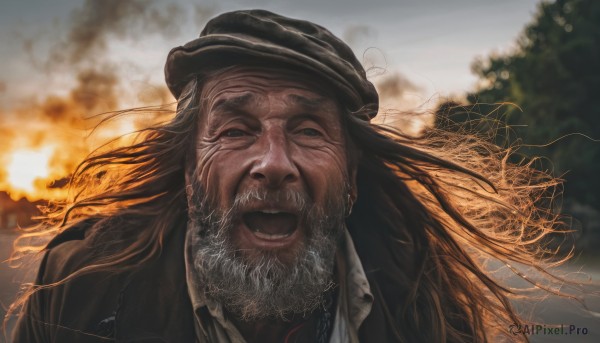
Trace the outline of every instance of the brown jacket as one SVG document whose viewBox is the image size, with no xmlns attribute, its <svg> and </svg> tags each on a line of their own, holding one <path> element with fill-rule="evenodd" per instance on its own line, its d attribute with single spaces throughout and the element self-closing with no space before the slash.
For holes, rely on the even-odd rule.
<svg viewBox="0 0 600 343">
<path fill-rule="evenodd" d="M 14 343 L 54 342 L 59 343 L 82 342 L 196 342 L 193 310 L 187 288 L 184 257 L 185 233 L 185 224 L 180 224 L 164 242 L 164 248 L 160 257 L 134 270 L 117 273 L 96 273 L 80 276 L 60 285 L 35 292 L 26 304 L 13 334 Z M 36 285 L 48 285 L 60 281 L 78 269 L 96 262 L 103 251 L 90 233 L 94 231 L 98 221 L 91 220 L 65 231 L 50 242 L 39 269 Z M 379 287 L 375 286 L 375 299 L 371 312 L 360 327 L 359 334 L 360 342 L 393 342 L 379 300 Z M 368 277 L 373 275 L 367 271 Z"/>
<path fill-rule="evenodd" d="M 54 342 L 64 343 L 69 342 L 195 342 L 195 336 L 192 309 L 186 286 L 183 249 L 185 230 L 175 230 L 173 235 L 166 240 L 165 249 L 159 258 L 133 271 L 118 273 L 96 273 L 78 277 L 64 284 L 37 292 L 29 299 L 15 329 L 13 338 L 15 343 Z M 73 228 L 58 236 L 51 242 L 39 268 L 36 284 L 48 285 L 61 280 L 81 267 L 94 262 L 100 253 L 92 243 L 87 233 L 92 225 L 88 223 Z"/>
</svg>

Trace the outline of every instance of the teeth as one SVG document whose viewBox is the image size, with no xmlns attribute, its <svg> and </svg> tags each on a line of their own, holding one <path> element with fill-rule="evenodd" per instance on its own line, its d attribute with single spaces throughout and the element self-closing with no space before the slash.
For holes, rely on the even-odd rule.
<svg viewBox="0 0 600 343">
<path fill-rule="evenodd" d="M 281 239 L 289 236 L 293 233 L 283 234 L 269 234 L 263 233 L 259 231 L 253 231 L 254 235 L 262 239 L 268 240 L 272 240 Z"/>
</svg>

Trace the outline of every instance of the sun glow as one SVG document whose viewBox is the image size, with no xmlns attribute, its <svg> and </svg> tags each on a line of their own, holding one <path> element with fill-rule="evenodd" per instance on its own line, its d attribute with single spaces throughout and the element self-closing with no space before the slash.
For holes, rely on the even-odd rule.
<svg viewBox="0 0 600 343">
<path fill-rule="evenodd" d="M 49 161 L 52 153 L 52 149 L 48 148 L 37 150 L 18 150 L 13 152 L 6 170 L 8 181 L 15 191 L 30 194 L 34 194 L 38 187 L 36 187 L 36 181 L 41 180 L 47 177 L 49 173 Z"/>
</svg>

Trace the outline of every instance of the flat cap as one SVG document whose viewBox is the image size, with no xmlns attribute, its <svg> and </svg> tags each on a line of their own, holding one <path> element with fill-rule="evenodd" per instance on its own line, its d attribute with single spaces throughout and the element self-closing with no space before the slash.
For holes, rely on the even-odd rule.
<svg viewBox="0 0 600 343">
<path fill-rule="evenodd" d="M 345 106 L 351 110 L 368 109 L 368 120 L 376 115 L 379 102 L 377 93 L 372 83 L 367 80 L 365 71 L 349 46 L 326 29 L 311 22 L 286 17 L 264 10 L 243 10 L 221 14 L 208 22 L 198 38 L 170 51 L 165 66 L 165 76 L 167 85 L 174 96 L 178 98 L 186 84 L 193 76 L 229 66 L 249 64 L 278 65 L 288 66 L 321 76 L 334 87 L 334 92 L 339 95 Z"/>
</svg>

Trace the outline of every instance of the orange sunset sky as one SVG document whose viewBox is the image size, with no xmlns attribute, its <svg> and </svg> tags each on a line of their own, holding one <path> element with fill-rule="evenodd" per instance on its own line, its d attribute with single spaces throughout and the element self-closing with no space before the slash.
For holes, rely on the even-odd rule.
<svg viewBox="0 0 600 343">
<path fill-rule="evenodd" d="M 9 191 L 14 200 L 26 195 L 30 200 L 65 197 L 64 188 L 48 186 L 67 177 L 80 160 L 95 146 L 111 138 L 142 127 L 161 116 L 143 114 L 107 123 L 89 137 L 89 130 L 103 118 L 92 115 L 124 108 L 166 104 L 174 101 L 163 84 L 163 62 L 169 50 L 196 37 L 207 19 L 221 12 L 243 8 L 262 8 L 290 16 L 311 20 L 326 27 L 349 43 L 368 69 L 371 80 L 378 85 L 386 108 L 421 109 L 431 108 L 441 99 L 475 89 L 477 81 L 469 66 L 476 58 L 510 50 L 523 27 L 532 18 L 538 1 L 531 0 L 381 1 L 269 1 L 265 0 L 243 1 L 152 1 L 130 0 L 78 1 L 4 0 L 0 13 L 0 132 L 0 191 Z"/>
</svg>

